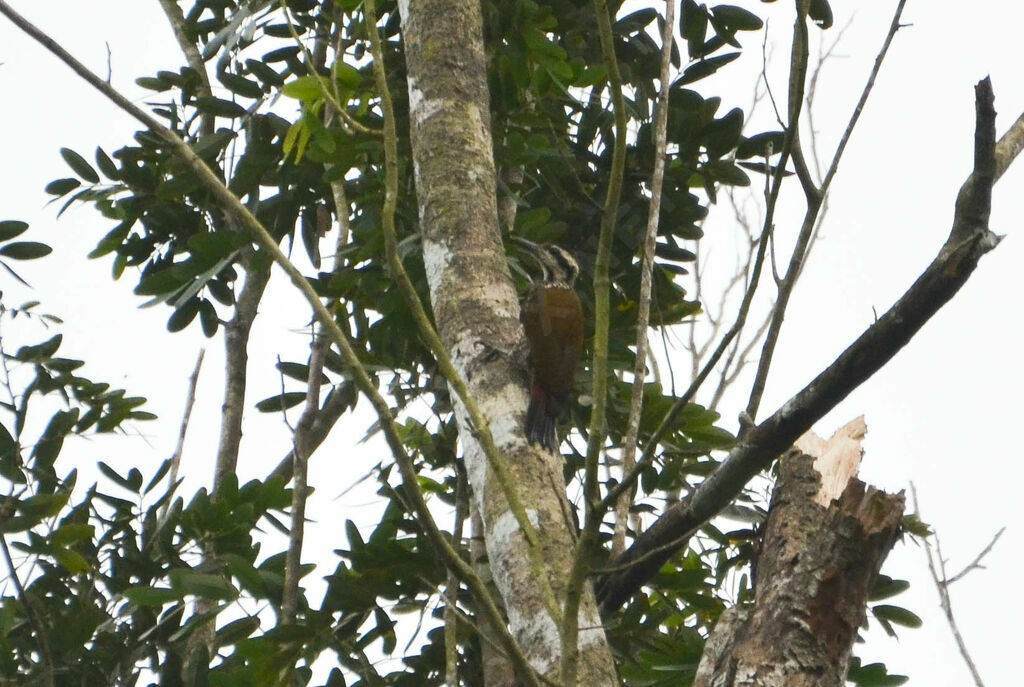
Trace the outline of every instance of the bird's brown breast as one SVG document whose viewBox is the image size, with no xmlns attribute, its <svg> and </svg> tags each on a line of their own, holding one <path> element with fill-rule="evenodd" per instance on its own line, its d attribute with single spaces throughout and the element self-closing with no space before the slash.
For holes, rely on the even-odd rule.
<svg viewBox="0 0 1024 687">
<path fill-rule="evenodd" d="M 558 286 L 539 286 L 523 305 L 522 316 L 525 331 L 530 344 L 531 357 L 535 383 L 551 394 L 564 394 L 571 390 L 583 343 L 583 314 L 579 298 L 574 290 Z"/>
</svg>

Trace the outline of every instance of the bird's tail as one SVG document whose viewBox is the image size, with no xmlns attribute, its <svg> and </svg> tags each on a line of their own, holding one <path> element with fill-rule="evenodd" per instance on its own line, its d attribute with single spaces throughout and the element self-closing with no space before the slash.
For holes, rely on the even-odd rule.
<svg viewBox="0 0 1024 687">
<path fill-rule="evenodd" d="M 557 420 L 564 404 L 535 386 L 532 392 L 526 416 L 525 427 L 525 434 L 530 443 L 539 444 L 551 452 L 556 452 L 559 444 L 557 433 Z"/>
</svg>

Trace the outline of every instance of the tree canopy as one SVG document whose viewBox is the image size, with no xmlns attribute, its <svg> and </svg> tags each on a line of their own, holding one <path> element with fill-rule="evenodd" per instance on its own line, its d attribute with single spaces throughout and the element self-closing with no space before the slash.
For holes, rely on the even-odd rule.
<svg viewBox="0 0 1024 687">
<path fill-rule="evenodd" d="M 211 489 L 181 494 L 177 460 L 142 459 L 127 474 L 100 463 L 101 481 L 82 486 L 64 443 L 67 436 L 124 431 L 129 424 L 154 419 L 142 398 L 79 375 L 84 362 L 60 356 L 60 333 L 3 352 L 8 365 L 0 448 L 2 546 L 34 562 L 0 604 L 0 677 L 23 684 L 376 685 L 485 684 L 508 649 L 492 615 L 515 621 L 511 599 L 475 586 L 491 561 L 474 541 L 494 538 L 472 526 L 474 470 L 501 472 L 492 462 L 475 469 L 466 445 L 489 441 L 457 381 L 474 373 L 446 360 L 438 330 L 438 267 L 432 259 L 414 131 L 425 86 L 409 79 L 408 4 L 354 0 L 162 2 L 182 51 L 182 63 L 137 79 L 152 94 L 133 140 L 114 150 L 60 151 L 70 173 L 45 187 L 63 211 L 76 204 L 89 205 L 110 222 L 88 257 L 111 262 L 113 276 L 167 311 L 170 334 L 194 327 L 226 344 L 228 366 L 218 459 Z M 775 200 L 783 185 L 799 185 L 816 213 L 832 177 L 814 179 L 801 152 L 797 127 L 807 70 L 807 33 L 833 24 L 828 0 L 798 1 L 790 89 L 777 129 L 751 131 L 742 108 L 726 106 L 707 80 L 761 41 L 763 17 L 738 5 L 681 2 L 674 30 L 680 39 L 663 52 L 664 9 L 608 3 L 484 0 L 480 8 L 492 174 L 502 258 L 471 256 L 524 294 L 538 270 L 516 240 L 559 244 L 579 260 L 588 345 L 577 379 L 578 399 L 562 426 L 561 488 L 567 486 L 566 531 L 581 552 L 574 566 L 595 583 L 605 637 L 619 677 L 628 685 L 690 684 L 712 630 L 726 608 L 754 600 L 751 576 L 768 507 L 765 497 L 743 487 L 810 426 L 805 421 L 881 366 L 917 330 L 876 329 L 878 360 L 857 357 L 797 400 L 798 421 L 776 413 L 756 425 L 759 395 L 738 437 L 724 427 L 714 402 L 698 404 L 695 391 L 724 354 L 731 365 L 766 258 Z M 643 411 L 631 420 L 638 329 L 665 332 L 690 322 L 705 306 L 691 281 L 709 210 L 727 190 L 753 184 L 766 186 L 767 216 L 751 242 L 740 308 L 714 355 L 641 376 Z M 373 406 L 391 452 L 375 471 L 383 515 L 370 533 L 348 521 L 331 560 L 304 563 L 301 551 L 308 463 L 330 430 L 362 403 Z M 276 261 L 310 299 L 310 355 L 250 373 L 281 375 L 282 393 L 245 404 L 246 346 L 265 289 Z M 238 483 L 240 420 L 246 412 L 278 414 L 294 408 L 294 450 L 264 479 Z M 16 277 L 17 260 L 44 258 L 50 248 L 25 236 L 26 223 L 0 222 L 0 264 Z M 639 527 L 639 514 L 661 516 L 676 505 L 691 527 L 673 531 L 667 545 Z M 862 685 L 900 684 L 906 679 L 854 658 L 847 679 Z M 889 603 L 873 605 L 872 618 L 887 630 L 921 623 L 912 612 Z M 971 274 L 952 285 L 942 281 L 912 302 L 926 320 Z M 469 57 L 444 54 L 457 90 L 471 90 Z M 875 601 L 899 594 L 909 583 L 879 575 L 870 594 Z M 3 304 L 0 317 L 45 319 L 44 306 Z M 495 349 L 482 357 L 512 357 L 512 383 L 523 387 L 525 369 L 516 352 Z M 311 574 L 328 579 L 324 598 L 308 596 L 299 582 Z M 709 476 L 735 486 L 709 498 L 696 495 Z M 973 264 L 989 246 L 978 238 L 956 264 Z M 39 412 L 50 414 L 37 437 L 23 432 Z M 625 446 L 636 447 L 640 467 L 621 467 Z M 268 528 L 289 535 L 285 549 L 272 548 Z M 656 121 L 662 92 L 668 102 L 663 132 Z M 925 535 L 927 527 L 908 519 L 907 532 Z M 664 159 L 663 180 L 651 182 L 658 158 Z M 653 256 L 645 276 L 644 247 L 653 240 Z M 623 494 L 629 501 L 626 516 L 613 508 Z M 652 195 L 659 198 L 661 212 L 650 222 Z M 663 53 L 672 77 L 662 83 Z"/>
</svg>

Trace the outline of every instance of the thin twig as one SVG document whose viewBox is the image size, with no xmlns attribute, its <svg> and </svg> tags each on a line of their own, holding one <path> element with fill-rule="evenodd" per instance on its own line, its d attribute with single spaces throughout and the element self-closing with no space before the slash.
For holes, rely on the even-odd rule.
<svg viewBox="0 0 1024 687">
<path fill-rule="evenodd" d="M 320 410 L 320 391 L 325 358 L 329 345 L 329 339 L 316 331 L 315 325 L 308 366 L 306 403 L 293 435 L 293 461 L 291 519 L 289 534 L 289 545 L 287 550 L 281 612 L 283 623 L 288 624 L 294 620 L 298 604 L 299 579 L 301 575 L 301 555 L 304 537 L 305 511 L 308 494 L 308 463 L 311 452 L 307 436 Z"/>
<path fill-rule="evenodd" d="M 607 504 L 601 511 L 597 511 L 599 496 L 598 473 L 600 454 L 605 444 L 607 399 L 609 322 L 610 318 L 610 267 L 611 250 L 624 176 L 627 135 L 627 116 L 620 71 L 615 52 L 611 12 L 607 0 L 593 0 L 602 57 L 606 68 L 614 118 L 612 157 L 595 259 L 593 285 L 594 299 L 594 326 L 591 393 L 592 401 L 584 475 L 583 493 L 587 524 L 578 541 L 566 587 L 566 593 L 560 633 L 561 651 L 560 680 L 563 685 L 575 685 L 577 678 L 579 650 L 578 643 L 578 613 L 590 564 L 591 547 L 596 544 L 598 527 L 595 523 L 607 510 Z"/>
<path fill-rule="evenodd" d="M 973 679 L 976 687 L 984 687 L 984 684 L 972 659 L 957 625 L 953 612 L 948 587 L 953 580 L 946 578 L 945 564 L 942 554 L 937 533 L 933 532 L 936 548 L 936 557 L 932 556 L 931 542 L 926 538 L 922 540 L 923 546 L 927 559 L 929 570 L 939 596 L 940 604 L 955 641 Z M 1002 533 L 1002 528 L 986 548 L 978 557 L 975 562 L 979 561 L 991 548 Z M 911 489 L 915 512 L 920 513 L 915 485 L 911 482 Z M 969 571 L 974 564 L 970 566 L 956 577 L 961 577 Z M 937 557 L 939 570 L 937 570 L 935 558 Z"/>
<path fill-rule="evenodd" d="M 644 246 L 636 330 L 636 356 L 626 436 L 623 444 L 622 470 L 626 473 L 634 468 L 648 357 L 648 331 L 654 257 L 660 213 L 665 164 L 668 112 L 668 99 L 675 13 L 675 0 L 666 0 L 666 12 L 662 37 L 663 42 L 660 75 L 660 83 L 654 127 L 654 165 L 650 187 L 651 194 Z M 625 491 L 617 502 L 612 551 L 617 554 L 624 550 L 628 514 L 633 495 Z"/>
<path fill-rule="evenodd" d="M 171 463 L 168 474 L 170 484 L 176 482 L 178 478 L 185 440 L 192 410 L 195 402 L 198 380 L 206 349 L 200 349 L 193 371 L 189 379 L 184 409 L 177 442 L 175 449 L 170 459 Z M 160 516 L 161 520 L 168 514 L 169 502 L 161 508 Z"/>
<path fill-rule="evenodd" d="M 185 17 L 176 0 L 158 0 L 172 28 L 176 40 L 189 66 L 200 77 L 200 85 L 197 90 L 198 96 L 212 97 L 212 88 L 210 78 L 204 62 L 195 42 L 189 38 L 185 25 Z M 215 125 L 215 115 L 208 111 L 200 112 L 200 128 L 203 133 L 212 133 Z"/>
<path fill-rule="evenodd" d="M 723 338 L 700 372 L 683 395 L 677 398 L 651 437 L 640 460 L 632 471 L 624 477 L 623 481 L 607 494 L 602 505 L 606 507 L 634 484 L 640 474 L 653 459 L 659 443 L 682 411 L 693 398 L 731 343 L 743 328 L 762 272 L 769 237 L 773 227 L 775 210 L 786 166 L 797 139 L 797 130 L 802 103 L 807 61 L 807 37 L 806 16 L 809 2 L 800 0 L 794 29 L 789 92 L 789 123 L 775 172 L 770 179 L 766 178 L 767 196 L 766 210 L 762 230 L 758 240 L 758 250 L 749 284 L 733 325 Z M 741 416 L 741 425 L 749 423 L 745 416 Z"/>
<path fill-rule="evenodd" d="M 998 530 L 991 540 L 981 552 L 963 569 L 958 573 L 947 579 L 944 583 L 948 586 L 960 580 L 973 570 L 978 569 L 984 569 L 980 562 L 992 551 L 994 546 L 1001 537 L 1007 528 L 1004 526 Z"/>
<path fill-rule="evenodd" d="M 801 229 L 794 247 L 786 274 L 779 289 L 768 333 L 765 339 L 751 391 L 744 415 L 752 421 L 756 416 L 764 392 L 769 371 L 790 297 L 802 270 L 803 263 L 806 258 L 810 239 L 817 224 L 817 217 L 823 197 L 827 194 L 843 154 L 870 94 L 889 48 L 901 25 L 900 20 L 906 0 L 899 1 L 882 47 L 876 57 L 873 67 L 835 152 L 828 170 L 819 188 L 813 189 L 804 184 L 807 203 L 807 208 Z"/>
</svg>

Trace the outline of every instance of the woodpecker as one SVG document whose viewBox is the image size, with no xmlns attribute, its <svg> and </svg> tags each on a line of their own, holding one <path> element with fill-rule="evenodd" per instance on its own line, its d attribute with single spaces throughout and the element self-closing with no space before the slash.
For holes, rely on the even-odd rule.
<svg viewBox="0 0 1024 687">
<path fill-rule="evenodd" d="M 542 281 L 536 284 L 522 306 L 521 318 L 530 347 L 530 362 L 532 374 L 531 396 L 525 423 L 525 433 L 530 443 L 537 443 L 554 453 L 558 449 L 557 421 L 567 404 L 569 394 L 572 390 L 584 339 L 583 316 L 580 299 L 574 289 L 574 284 L 579 272 L 578 264 L 568 252 L 557 246 L 528 245 L 542 267 Z"/>
</svg>

